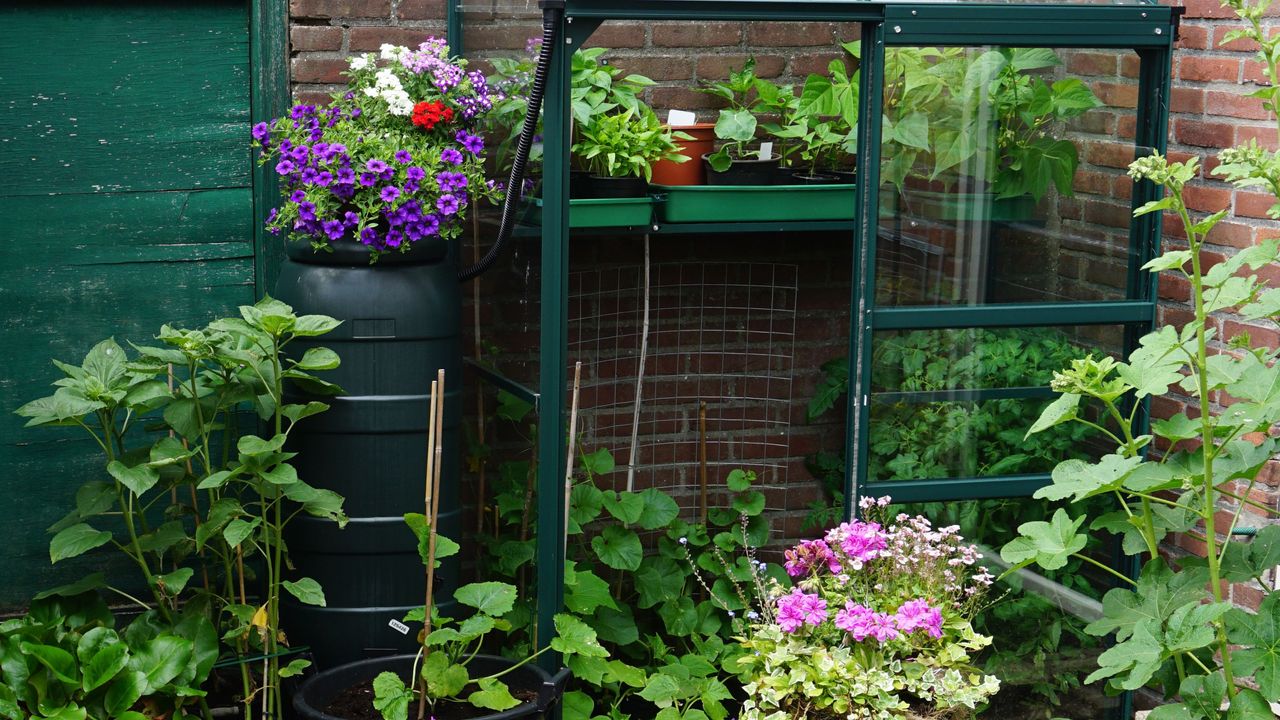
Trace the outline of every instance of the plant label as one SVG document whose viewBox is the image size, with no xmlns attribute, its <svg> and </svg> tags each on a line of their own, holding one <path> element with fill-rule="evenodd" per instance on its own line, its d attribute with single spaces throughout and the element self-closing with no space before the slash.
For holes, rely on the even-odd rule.
<svg viewBox="0 0 1280 720">
<path fill-rule="evenodd" d="M 773 142 L 762 142 L 761 145 L 758 156 L 760 160 L 768 160 L 772 158 L 772 152 Z"/>
<path fill-rule="evenodd" d="M 394 618 L 389 621 L 388 626 L 402 635 L 407 635 L 410 629 L 407 625 Z"/>
<path fill-rule="evenodd" d="M 696 124 L 696 115 L 692 112 L 673 109 L 669 111 L 666 124 L 671 127 L 677 127 L 690 126 Z"/>
</svg>

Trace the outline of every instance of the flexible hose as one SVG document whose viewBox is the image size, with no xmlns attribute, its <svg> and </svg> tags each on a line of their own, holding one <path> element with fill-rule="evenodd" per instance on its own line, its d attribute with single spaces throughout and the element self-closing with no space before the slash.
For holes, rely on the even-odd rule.
<svg viewBox="0 0 1280 720">
<path fill-rule="evenodd" d="M 549 69 L 554 51 L 562 7 L 551 6 L 543 8 L 543 32 L 541 45 L 528 102 L 524 123 L 517 142 L 515 155 L 506 190 L 497 238 L 486 254 L 475 264 L 459 272 L 459 281 L 467 281 L 490 269 L 499 256 L 513 229 L 516 205 L 523 195 L 523 187 L 525 168 L 535 135 Z"/>
</svg>

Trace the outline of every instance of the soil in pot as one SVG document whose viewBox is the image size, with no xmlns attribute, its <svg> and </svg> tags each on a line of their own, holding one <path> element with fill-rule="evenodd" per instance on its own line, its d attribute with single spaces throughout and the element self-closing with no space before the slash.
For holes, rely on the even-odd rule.
<svg viewBox="0 0 1280 720">
<path fill-rule="evenodd" d="M 780 162 L 780 158 L 776 157 L 766 160 L 753 159 L 745 160 L 734 160 L 728 169 L 723 172 L 718 172 L 713 169 L 707 159 L 708 155 L 702 155 L 702 161 L 706 169 L 707 177 L 707 185 L 717 186 L 734 185 L 774 185 Z"/>
<path fill-rule="evenodd" d="M 358 685 L 348 688 L 333 699 L 325 709 L 325 713 L 332 716 L 349 720 L 382 720 L 382 716 L 375 708 L 373 704 L 375 696 L 371 680 Z M 431 717 L 437 720 L 466 720 L 493 715 L 494 711 L 476 707 L 468 703 L 439 703 L 433 708 L 424 708 L 423 717 Z M 536 701 L 538 694 L 537 689 L 510 687 L 511 694 L 522 703 Z M 409 708 L 409 718 L 418 718 L 418 703 L 412 703 Z"/>
</svg>

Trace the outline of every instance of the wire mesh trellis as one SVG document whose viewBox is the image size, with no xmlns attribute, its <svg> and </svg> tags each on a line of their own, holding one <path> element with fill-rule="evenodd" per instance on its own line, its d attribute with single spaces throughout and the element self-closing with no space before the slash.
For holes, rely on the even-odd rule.
<svg viewBox="0 0 1280 720">
<path fill-rule="evenodd" d="M 646 333 L 645 265 L 592 269 L 570 274 L 569 362 L 584 362 L 579 427 L 581 452 L 607 448 L 616 459 L 617 469 L 604 480 L 623 490 L 630 481 L 637 491 L 654 486 L 670 492 L 690 514 L 700 503 L 700 471 L 704 446 L 711 507 L 728 504 L 723 494 L 724 478 L 733 468 L 754 469 L 769 510 L 785 510 L 789 446 L 798 269 L 796 265 L 765 263 L 677 262 L 649 266 Z"/>
</svg>

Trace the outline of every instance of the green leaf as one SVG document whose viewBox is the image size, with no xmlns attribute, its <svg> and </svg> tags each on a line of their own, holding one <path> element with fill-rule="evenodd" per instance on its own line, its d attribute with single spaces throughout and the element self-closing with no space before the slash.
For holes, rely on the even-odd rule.
<svg viewBox="0 0 1280 720">
<path fill-rule="evenodd" d="M 36 601 L 55 596 L 64 597 L 73 597 L 105 586 L 105 579 L 103 573 L 97 572 L 71 583 L 40 592 L 33 596 L 31 600 Z"/>
<path fill-rule="evenodd" d="M 140 496 L 155 485 L 159 479 L 159 474 L 157 470 L 147 464 L 139 465 L 131 468 L 118 461 L 112 460 L 107 466 L 107 470 L 110 475 L 126 487 L 136 496 Z"/>
<path fill-rule="evenodd" d="M 0 718 L 4 718 L 7 720 L 26 720 L 27 715 L 19 706 L 17 697 L 7 684 L 0 682 Z"/>
<path fill-rule="evenodd" d="M 268 441 L 254 435 L 247 435 L 240 437 L 237 443 L 238 452 L 243 456 L 252 457 L 259 457 L 278 452 L 283 446 L 287 437 L 282 433 L 274 436 Z"/>
<path fill-rule="evenodd" d="M 714 132 L 718 139 L 745 143 L 754 139 L 757 126 L 757 119 L 750 111 L 739 109 L 721 109 L 719 113 Z"/>
<path fill-rule="evenodd" d="M 505 390 L 499 390 L 497 397 L 498 402 L 495 412 L 497 417 L 513 422 L 520 422 L 535 408 L 531 403 Z"/>
<path fill-rule="evenodd" d="M 1137 624 L 1128 639 L 1113 646 L 1101 654 L 1098 658 L 1099 668 L 1085 679 L 1086 684 L 1105 678 L 1113 678 L 1112 683 L 1124 690 L 1136 690 L 1145 685 L 1160 667 L 1162 655 L 1160 644 L 1153 629 L 1159 627 L 1157 622 L 1148 620 Z"/>
<path fill-rule="evenodd" d="M 1208 580 L 1208 572 L 1202 568 L 1191 568 L 1175 573 L 1158 557 L 1144 566 L 1135 589 L 1117 588 L 1108 591 L 1103 600 L 1103 617 L 1089 624 L 1085 629 L 1091 635 L 1102 636 L 1114 631 L 1119 641 L 1127 638 L 1138 623 L 1149 620 L 1158 628 L 1179 608 L 1202 600 L 1205 594 L 1203 589 Z"/>
<path fill-rule="evenodd" d="M 93 654 L 83 666 L 84 675 L 82 685 L 85 692 L 91 692 L 109 681 L 127 666 L 129 657 L 128 648 L 123 642 L 117 642 L 106 645 Z"/>
<path fill-rule="evenodd" d="M 645 610 L 660 603 L 680 597 L 685 587 L 686 572 L 680 564 L 669 558 L 658 556 L 644 557 L 635 576 L 635 585 L 638 593 L 637 606 Z"/>
<path fill-rule="evenodd" d="M 1227 691 L 1225 678 L 1221 672 L 1216 672 L 1209 675 L 1196 675 L 1188 677 L 1181 683 L 1179 692 L 1193 717 L 1216 718 L 1220 717 L 1219 712 Z"/>
<path fill-rule="evenodd" d="M 304 672 L 311 664 L 311 660 L 301 659 L 294 659 L 288 663 L 288 665 L 280 669 L 278 673 L 279 677 L 285 678 L 297 676 Z"/>
<path fill-rule="evenodd" d="M 726 485 L 728 489 L 735 493 L 744 492 L 750 489 L 754 478 L 754 472 L 748 471 L 741 469 L 735 469 L 730 472 L 726 478 Z"/>
<path fill-rule="evenodd" d="M 616 610 L 605 607 L 598 607 L 592 620 L 592 626 L 597 632 L 601 640 L 620 646 L 631 645 L 639 640 L 639 631 L 631 609 L 626 605 L 622 605 Z"/>
<path fill-rule="evenodd" d="M 1055 570 L 1064 567 L 1071 555 L 1083 549 L 1087 542 L 1087 537 L 1077 532 L 1085 518 L 1071 519 L 1063 509 L 1057 509 L 1049 522 L 1036 521 L 1023 524 L 1018 527 L 1020 536 L 1004 546 L 1000 554 L 1005 561 L 1018 568 L 1035 563 L 1048 570 Z"/>
<path fill-rule="evenodd" d="M 738 495 L 731 501 L 731 508 L 742 515 L 755 516 L 763 512 L 766 504 L 766 498 L 763 493 L 753 490 Z"/>
<path fill-rule="evenodd" d="M 603 506 L 617 520 L 627 525 L 636 524 L 639 520 L 644 511 L 645 499 L 641 494 L 623 491 L 618 493 L 608 492 L 603 493 Z"/>
<path fill-rule="evenodd" d="M 481 678 L 477 682 L 480 689 L 470 694 L 467 699 L 474 706 L 501 712 L 522 704 L 513 697 L 505 684 L 499 680 L 491 678 Z"/>
<path fill-rule="evenodd" d="M 52 563 L 78 556 L 107 543 L 111 540 L 111 533 L 97 530 L 86 524 L 81 523 L 67 528 L 56 534 L 50 542 L 50 557 Z"/>
<path fill-rule="evenodd" d="M 156 582 L 165 594 L 172 596 L 176 596 L 181 593 L 192 576 L 195 571 L 191 568 L 180 568 L 169 573 L 155 577 Z"/>
<path fill-rule="evenodd" d="M 650 677 L 643 690 L 638 693 L 641 697 L 653 703 L 662 709 L 672 706 L 675 702 L 683 697 L 683 692 L 677 679 L 665 673 L 654 673 Z"/>
<path fill-rule="evenodd" d="M 895 123 L 892 130 L 894 140 L 903 145 L 926 151 L 930 150 L 928 137 L 929 117 L 927 113 L 916 111 Z"/>
<path fill-rule="evenodd" d="M 137 702 L 147 690 L 147 675 L 141 671 L 133 670 L 126 670 L 115 678 L 110 685 L 104 699 L 104 705 L 108 714 L 113 717 L 121 716 Z"/>
<path fill-rule="evenodd" d="M 186 667 L 192 655 L 193 647 L 191 641 L 170 634 L 163 634 L 155 637 L 136 648 L 128 664 L 128 668 L 143 673 L 146 684 L 146 692 L 154 692 L 176 678 Z"/>
<path fill-rule="evenodd" d="M 268 470 L 259 473 L 259 475 L 273 485 L 290 485 L 298 482 L 299 478 L 296 469 L 291 465 L 285 462 L 281 462 Z"/>
<path fill-rule="evenodd" d="M 304 418 L 312 416 L 328 410 L 330 406 L 326 403 L 315 401 L 311 401 L 304 405 L 300 404 L 288 404 L 281 407 L 281 414 L 292 422 L 297 422 Z"/>
<path fill-rule="evenodd" d="M 1019 72 L 1057 66 L 1063 64 L 1052 49 L 1045 48 L 1017 48 L 1012 51 L 1009 64 L 1014 71 Z"/>
<path fill-rule="evenodd" d="M 1024 440 L 1032 435 L 1076 418 L 1081 395 L 1071 393 L 1065 393 L 1060 396 L 1043 410 L 1037 420 L 1025 434 Z"/>
<path fill-rule="evenodd" d="M 59 647 L 36 643 L 22 642 L 17 645 L 22 654 L 34 657 L 38 662 L 49 670 L 58 681 L 70 686 L 80 686 L 80 680 L 76 660 L 70 653 Z"/>
<path fill-rule="evenodd" d="M 608 656 L 608 652 L 599 644 L 596 632 L 579 619 L 571 615 L 565 614 L 556 614 L 553 619 L 556 630 L 556 635 L 551 641 L 551 648 L 566 655 L 579 655 L 603 658 Z"/>
<path fill-rule="evenodd" d="M 1081 460 L 1071 459 L 1059 463 L 1052 472 L 1053 483 L 1037 490 L 1032 497 L 1055 501 L 1074 496 L 1073 501 L 1078 502 L 1096 495 L 1113 492 L 1123 486 L 1126 477 L 1144 460 L 1140 457 L 1124 457 L 1120 455 L 1112 454 L 1102 457 L 1098 463 L 1089 463 Z"/>
<path fill-rule="evenodd" d="M 581 459 L 581 463 L 584 470 L 591 476 L 596 476 L 611 473 L 615 467 L 615 462 L 613 456 L 607 449 L 601 448 L 590 454 L 584 454 Z"/>
<path fill-rule="evenodd" d="M 312 337 L 326 334 L 341 325 L 342 321 L 323 315 L 303 315 L 296 318 L 293 328 L 293 332 L 296 336 L 307 337 Z"/>
<path fill-rule="evenodd" d="M 236 474 L 229 471 L 218 471 L 205 478 L 198 483 L 197 488 L 202 490 L 219 488 Z"/>
<path fill-rule="evenodd" d="M 1230 706 L 1227 716 L 1227 720 L 1274 720 L 1275 716 L 1265 698 L 1257 691 L 1250 688 L 1243 688 L 1238 690 Z"/>
<path fill-rule="evenodd" d="M 579 690 L 572 690 L 564 693 L 562 700 L 563 720 L 591 720 L 594 712 L 594 702 L 589 695 Z"/>
<path fill-rule="evenodd" d="M 255 517 L 249 521 L 239 518 L 233 520 L 228 523 L 223 531 L 223 536 L 228 546 L 234 548 L 239 546 L 244 540 L 248 538 L 261 523 L 261 519 Z"/>
<path fill-rule="evenodd" d="M 414 697 L 413 693 L 395 672 L 385 671 L 375 677 L 372 684 L 374 691 L 374 707 L 385 720 L 407 720 L 409 706 Z"/>
<path fill-rule="evenodd" d="M 575 613 L 583 615 L 591 615 L 600 606 L 617 609 L 609 584 L 590 571 L 580 570 L 574 574 L 574 581 L 570 583 L 566 582 L 565 606 Z M 637 574 L 637 587 L 643 590 L 643 583 Z"/>
<path fill-rule="evenodd" d="M 1280 593 L 1271 593 L 1260 604 L 1256 616 L 1235 608 L 1225 615 L 1228 641 L 1240 648 L 1232 651 L 1233 670 L 1242 677 L 1252 675 L 1264 697 L 1269 701 L 1280 701 Z"/>
<path fill-rule="evenodd" d="M 650 488 L 640 493 L 643 502 L 642 511 L 635 523 L 645 530 L 653 530 L 665 527 L 678 517 L 680 510 L 679 506 L 673 498 L 657 488 Z"/>
<path fill-rule="evenodd" d="M 281 586 L 301 602 L 308 605 L 326 607 L 326 601 L 322 588 L 316 580 L 308 577 L 303 577 L 296 581 L 282 581 Z"/>
<path fill-rule="evenodd" d="M 340 366 L 340 358 L 334 351 L 323 347 L 313 347 L 307 349 L 302 358 L 297 362 L 296 367 L 304 370 L 313 371 L 331 370 Z"/>
<path fill-rule="evenodd" d="M 511 611 L 517 595 L 517 589 L 512 585 L 500 582 L 482 582 L 467 584 L 457 589 L 454 594 L 454 599 L 459 603 L 476 609 L 480 612 L 496 617 L 500 617 Z"/>
<path fill-rule="evenodd" d="M 470 681 L 469 675 L 465 666 L 453 663 L 449 660 L 447 652 L 433 653 L 427 657 L 422 666 L 421 673 L 427 684 L 427 692 L 430 697 L 437 698 L 453 697 L 463 690 Z"/>
<path fill-rule="evenodd" d="M 634 571 L 638 568 L 643 556 L 643 549 L 639 538 L 633 530 L 610 524 L 600 534 L 592 539 L 591 546 L 602 563 L 614 569 Z"/>
</svg>

